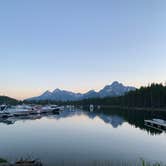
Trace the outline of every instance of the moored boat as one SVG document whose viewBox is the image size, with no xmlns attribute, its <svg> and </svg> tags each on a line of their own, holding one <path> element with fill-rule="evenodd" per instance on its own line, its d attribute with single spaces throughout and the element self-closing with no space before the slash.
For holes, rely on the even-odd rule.
<svg viewBox="0 0 166 166">
<path fill-rule="evenodd" d="M 10 117 L 10 115 L 7 110 L 7 105 L 3 104 L 4 105 L 0 105 L 0 118 L 5 118 Z"/>
<path fill-rule="evenodd" d="M 90 112 L 93 112 L 94 110 L 94 105 L 92 104 L 90 104 L 89 108 Z"/>
<path fill-rule="evenodd" d="M 43 107 L 38 111 L 41 113 L 54 113 L 59 111 L 61 109 L 56 105 L 48 105 Z"/>
<path fill-rule="evenodd" d="M 2 104 L 1 106 L 0 104 L 0 112 L 4 111 L 5 109 L 6 111 L 7 105 L 6 104 Z"/>
<path fill-rule="evenodd" d="M 56 114 L 65 109 L 64 108 L 63 106 L 60 107 L 56 105 L 51 105 L 43 106 L 43 107 L 38 105 L 34 106 L 28 105 L 22 104 L 24 105 L 11 106 L 1 105 L 0 108 L 0 118 L 6 118 L 14 116 L 27 116 L 41 114 L 48 113 L 52 113 Z"/>
<path fill-rule="evenodd" d="M 10 114 L 14 116 L 25 116 L 29 115 L 29 111 L 33 108 L 30 106 L 26 105 L 22 104 L 24 105 L 11 106 L 6 109 L 6 111 Z"/>
</svg>

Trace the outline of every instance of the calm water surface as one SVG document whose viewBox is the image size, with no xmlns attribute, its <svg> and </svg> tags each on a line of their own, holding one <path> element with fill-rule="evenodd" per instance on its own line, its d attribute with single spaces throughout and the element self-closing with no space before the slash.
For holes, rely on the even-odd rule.
<svg viewBox="0 0 166 166">
<path fill-rule="evenodd" d="M 85 161 L 108 160 L 136 160 L 140 158 L 143 158 L 149 161 L 160 161 L 166 163 L 166 134 L 145 127 L 143 123 L 144 119 L 151 118 L 156 115 L 149 113 L 135 113 L 128 111 L 122 111 L 110 110 L 99 112 L 89 112 L 78 110 L 74 110 L 73 112 L 66 110 L 57 115 L 52 115 L 40 117 L 41 116 L 35 116 L 28 119 L 20 118 L 21 119 L 11 118 L 0 122 L 0 156 L 9 160 L 13 161 L 21 157 L 29 157 L 29 156 L 40 159 L 47 165 L 51 165 L 58 161 Z"/>
</svg>

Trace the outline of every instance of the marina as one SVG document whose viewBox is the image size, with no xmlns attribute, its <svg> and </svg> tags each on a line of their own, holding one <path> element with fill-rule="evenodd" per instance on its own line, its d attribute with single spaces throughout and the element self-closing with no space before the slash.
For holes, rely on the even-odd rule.
<svg viewBox="0 0 166 166">
<path fill-rule="evenodd" d="M 55 113 L 55 114 L 59 112 L 59 111 L 63 111 L 64 109 L 64 107 L 63 106 L 51 105 L 42 106 L 36 105 L 33 106 L 29 105 L 24 105 L 26 104 L 14 106 L 9 106 L 4 104 L 0 106 L 0 118 L 7 118 L 15 116 L 17 117 L 18 116 L 26 116 L 38 114 Z"/>
<path fill-rule="evenodd" d="M 45 113 L 33 115 L 33 114 L 26 116 L 16 116 L 0 119 L 1 139 L 0 152 L 0 156 L 9 161 L 16 161 L 21 157 L 24 159 L 28 159 L 30 153 L 32 159 L 37 159 L 41 160 L 44 166 L 49 166 L 60 165 L 61 162 L 65 162 L 64 166 L 74 161 L 84 165 L 88 165 L 85 162 L 93 163 L 93 161 L 108 161 L 117 163 L 124 161 L 134 161 L 139 160 L 142 156 L 147 161 L 153 162 L 158 161 L 166 163 L 165 155 L 166 151 L 165 147 L 166 145 L 166 133 L 146 126 L 144 124 L 144 118 L 149 119 L 153 119 L 153 116 L 148 113 L 138 111 L 134 117 L 132 111 L 114 110 L 111 109 L 107 110 L 95 111 L 91 112 L 90 110 L 76 109 L 71 110 L 69 105 L 62 111 L 58 111 L 58 114 L 53 114 L 52 111 Z M 160 118 L 164 120 L 165 114 Z M 100 148 L 102 152 L 98 152 Z"/>
</svg>

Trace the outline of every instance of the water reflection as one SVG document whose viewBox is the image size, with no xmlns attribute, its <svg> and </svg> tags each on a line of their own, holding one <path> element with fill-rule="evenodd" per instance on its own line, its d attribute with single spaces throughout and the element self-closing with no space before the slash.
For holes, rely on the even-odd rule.
<svg viewBox="0 0 166 166">
<path fill-rule="evenodd" d="M 132 109 L 128 110 L 114 109 L 104 109 L 100 112 L 108 116 L 117 116 L 122 118 L 131 125 L 142 130 L 148 132 L 146 133 L 153 135 L 160 134 L 163 132 L 158 130 L 150 128 L 144 125 L 144 120 L 156 118 L 166 119 L 166 112 L 156 112 L 146 111 L 130 110 Z"/>
<path fill-rule="evenodd" d="M 5 158 L 12 161 L 20 157 L 27 157 L 30 153 L 32 157 L 40 159 L 44 162 L 46 166 L 54 166 L 57 161 L 64 161 L 67 163 L 71 161 L 94 161 L 98 160 L 103 161 L 107 160 L 112 161 L 133 161 L 142 157 L 148 161 L 157 161 L 166 162 L 165 154 L 166 154 L 166 134 L 153 130 L 144 126 L 144 119 L 156 118 L 159 116 L 165 116 L 161 114 L 159 115 L 148 112 L 137 112 L 126 110 L 104 109 L 100 111 L 99 110 L 92 112 L 84 110 L 76 109 L 71 111 L 67 110 L 61 112 L 57 115 L 50 114 L 40 115 L 36 115 L 25 117 L 13 117 L 6 119 L 1 119 L 0 128 L 1 133 L 0 142 L 0 157 Z"/>
<path fill-rule="evenodd" d="M 152 135 L 161 134 L 162 132 L 148 127 L 144 125 L 144 120 L 146 119 L 150 119 L 158 117 L 165 119 L 166 117 L 166 113 L 164 112 L 150 112 L 136 111 L 130 110 L 110 109 L 103 109 L 99 111 L 90 112 L 85 110 L 84 111 L 79 109 L 71 110 L 67 110 L 60 112 L 56 115 L 51 114 L 37 115 L 24 116 L 16 117 L 12 117 L 4 119 L 5 118 L 0 119 L 0 123 L 3 123 L 9 125 L 15 124 L 17 121 L 21 121 L 24 122 L 30 120 L 36 120 L 46 117 L 49 119 L 54 119 L 58 120 L 59 119 L 63 119 L 75 116 L 79 116 L 83 115 L 87 117 L 92 120 L 98 118 L 104 122 L 104 123 L 109 124 L 114 128 L 118 128 L 120 126 L 125 122 L 129 122 L 128 123 L 136 128 L 138 128 L 147 132 Z"/>
</svg>

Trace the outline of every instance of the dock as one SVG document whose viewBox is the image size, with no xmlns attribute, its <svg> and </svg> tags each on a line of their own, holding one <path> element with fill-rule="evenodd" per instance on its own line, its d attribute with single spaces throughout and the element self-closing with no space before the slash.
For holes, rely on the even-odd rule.
<svg viewBox="0 0 166 166">
<path fill-rule="evenodd" d="M 63 111 L 63 107 L 53 106 L 45 106 L 37 109 L 35 108 L 27 108 L 29 109 L 21 108 L 22 109 L 15 107 L 17 108 L 13 107 L 15 108 L 8 108 L 4 110 L 0 111 L 0 118 L 7 118 L 11 117 L 24 116 L 36 115 L 45 114 L 59 114 L 60 111 Z"/>
<path fill-rule="evenodd" d="M 149 128 L 154 128 L 154 129 L 162 131 L 166 131 L 166 121 L 159 119 L 155 119 L 151 120 L 146 120 L 144 121 L 146 126 L 151 127 Z"/>
</svg>

